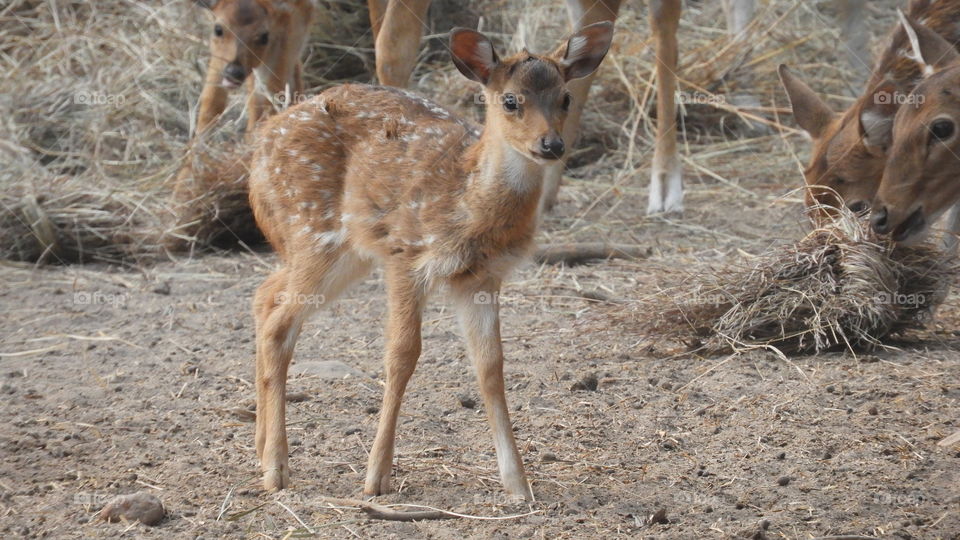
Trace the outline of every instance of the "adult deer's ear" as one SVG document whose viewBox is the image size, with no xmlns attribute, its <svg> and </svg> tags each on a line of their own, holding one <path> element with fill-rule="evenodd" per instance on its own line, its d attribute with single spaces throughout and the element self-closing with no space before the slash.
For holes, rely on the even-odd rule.
<svg viewBox="0 0 960 540">
<path fill-rule="evenodd" d="M 218 2 L 218 0 L 193 0 L 194 3 L 200 7 L 212 10 Z"/>
<path fill-rule="evenodd" d="M 960 59 L 960 54 L 950 43 L 937 33 L 907 16 L 901 10 L 897 10 L 903 29 L 906 33 L 912 52 L 910 57 L 921 65 L 925 78 L 941 70 Z"/>
<path fill-rule="evenodd" d="M 788 69 L 786 65 L 780 64 L 778 71 L 781 82 L 789 98 L 795 120 L 812 138 L 819 139 L 834 117 L 834 113 L 826 103 L 821 100 L 814 91 Z"/>
<path fill-rule="evenodd" d="M 482 34 L 476 31 L 464 28 L 456 28 L 451 31 L 450 38 L 450 48 L 453 61 L 460 72 L 469 79 L 485 85 L 489 82 L 490 76 L 499 63 L 499 59 L 490 40 Z"/>
<path fill-rule="evenodd" d="M 892 132 L 894 121 L 898 108 L 897 101 L 900 97 L 898 88 L 893 82 L 883 81 L 862 99 L 858 113 L 859 133 L 867 149 L 873 153 L 880 155 L 884 155 L 892 142 Z"/>
<path fill-rule="evenodd" d="M 613 35 L 613 23 L 605 21 L 586 26 L 573 35 L 551 55 L 560 65 L 566 81 L 582 78 L 591 74 L 597 69 L 607 53 L 611 44 Z"/>
</svg>

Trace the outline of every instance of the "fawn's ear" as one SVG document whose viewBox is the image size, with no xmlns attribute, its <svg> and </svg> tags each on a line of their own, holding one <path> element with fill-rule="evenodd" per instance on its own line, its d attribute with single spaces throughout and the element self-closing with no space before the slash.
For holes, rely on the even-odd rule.
<svg viewBox="0 0 960 540">
<path fill-rule="evenodd" d="M 613 35 L 613 23 L 605 21 L 586 26 L 570 37 L 567 41 L 550 55 L 560 63 L 566 81 L 582 78 L 591 74 L 597 69 L 607 53 L 611 44 Z"/>
<path fill-rule="evenodd" d="M 200 7 L 212 10 L 218 2 L 218 0 L 192 0 L 196 5 Z"/>
<path fill-rule="evenodd" d="M 898 97 L 898 90 L 896 85 L 889 81 L 883 81 L 864 97 L 858 115 L 859 133 L 866 148 L 870 151 L 879 155 L 884 155 L 892 142 L 892 131 L 895 117 L 899 107 L 896 101 Z"/>
<path fill-rule="evenodd" d="M 826 103 L 821 100 L 814 91 L 788 69 L 786 65 L 780 64 L 778 71 L 781 82 L 789 98 L 794 118 L 799 125 L 814 139 L 819 139 L 834 117 L 834 113 Z"/>
<path fill-rule="evenodd" d="M 910 57 L 921 65 L 925 78 L 945 68 L 960 58 L 960 54 L 950 43 L 937 33 L 898 10 L 898 14 L 912 51 Z"/>
<path fill-rule="evenodd" d="M 469 79 L 487 85 L 492 72 L 499 63 L 499 59 L 489 39 L 479 32 L 464 28 L 456 28 L 451 31 L 450 38 L 450 49 L 453 61 L 460 72 Z"/>
</svg>

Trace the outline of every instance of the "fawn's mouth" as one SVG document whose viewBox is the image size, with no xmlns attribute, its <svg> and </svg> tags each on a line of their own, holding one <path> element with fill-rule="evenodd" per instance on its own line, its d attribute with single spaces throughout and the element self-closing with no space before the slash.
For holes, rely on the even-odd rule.
<svg viewBox="0 0 960 540">
<path fill-rule="evenodd" d="M 535 151 L 531 151 L 530 154 L 533 160 L 539 163 L 544 164 L 553 162 L 559 160 L 563 155 L 558 155 L 548 152 Z"/>
<path fill-rule="evenodd" d="M 910 214 L 906 220 L 905 220 L 893 230 L 892 235 L 893 240 L 897 242 L 901 242 L 923 231 L 926 225 L 926 220 L 923 214 L 922 208 L 917 208 L 914 212 Z"/>
<path fill-rule="evenodd" d="M 243 84 L 242 80 L 239 81 L 231 77 L 223 76 L 221 81 L 220 86 L 224 88 L 231 89 L 237 88 Z"/>
</svg>

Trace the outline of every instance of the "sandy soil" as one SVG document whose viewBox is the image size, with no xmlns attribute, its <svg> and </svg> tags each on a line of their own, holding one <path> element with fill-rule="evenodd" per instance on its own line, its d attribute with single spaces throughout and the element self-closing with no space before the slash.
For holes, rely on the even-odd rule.
<svg viewBox="0 0 960 540">
<path fill-rule="evenodd" d="M 421 504 L 484 517 L 525 516 L 498 520 L 465 519 L 411 523 L 369 521 L 357 510 L 330 508 L 319 497 L 358 497 L 381 398 L 383 286 L 375 274 L 335 307 L 307 323 L 298 347 L 290 391 L 300 394 L 288 411 L 294 489 L 268 495 L 259 488 L 250 414 L 253 364 L 252 293 L 276 261 L 268 251 L 213 255 L 137 269 L 0 265 L 0 534 L 4 537 L 251 538 L 301 536 L 401 538 L 609 538 L 805 538 L 842 534 L 887 538 L 960 539 L 960 447 L 938 447 L 937 442 L 960 429 L 960 316 L 955 296 L 944 307 L 933 329 L 869 356 L 841 353 L 785 359 L 765 351 L 734 357 L 697 357 L 670 343 L 653 342 L 610 316 L 651 292 L 700 271 L 737 263 L 779 241 L 797 239 L 804 228 L 795 199 L 778 199 L 792 186 L 768 178 L 796 179 L 796 166 L 785 151 L 779 170 L 758 171 L 735 186 L 691 179 L 688 212 L 683 219 L 643 218 L 643 170 L 618 187 L 586 168 L 566 187 L 558 213 L 545 224 L 544 241 L 610 239 L 650 246 L 649 259 L 578 266 L 526 266 L 507 286 L 502 297 L 508 391 L 515 428 L 538 501 L 530 505 L 507 501 L 499 486 L 492 443 L 472 374 L 448 309 L 435 300 L 425 318 L 423 354 L 400 420 L 394 494 L 379 499 L 384 504 Z M 169 514 L 157 527 L 99 523 L 94 514 L 111 496 L 142 490 L 161 498 Z M 750 170 L 751 153 L 733 148 L 709 165 L 716 170 Z M 351 377 L 330 380 L 315 373 L 318 360 L 343 362 L 357 371 Z M 597 388 L 572 390 L 578 381 L 594 377 Z M 662 509 L 666 519 L 649 520 Z"/>
</svg>

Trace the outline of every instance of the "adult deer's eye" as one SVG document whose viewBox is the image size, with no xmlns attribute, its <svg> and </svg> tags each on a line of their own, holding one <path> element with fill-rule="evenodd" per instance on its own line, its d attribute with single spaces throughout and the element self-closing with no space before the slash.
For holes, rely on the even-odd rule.
<svg viewBox="0 0 960 540">
<path fill-rule="evenodd" d="M 568 111 L 570 107 L 572 99 L 570 94 L 565 94 L 563 98 L 562 107 L 563 111 Z"/>
<path fill-rule="evenodd" d="M 222 37 L 224 33 L 223 28 L 221 25 L 218 24 L 214 26 L 214 35 L 218 37 Z"/>
<path fill-rule="evenodd" d="M 259 36 L 258 39 L 258 43 L 261 45 L 265 45 L 268 43 L 269 39 L 269 33 L 265 32 Z"/>
<path fill-rule="evenodd" d="M 933 137 L 938 140 L 943 141 L 950 138 L 954 134 L 955 128 L 954 121 L 946 119 L 936 120 L 931 126 L 930 131 Z"/>
<path fill-rule="evenodd" d="M 514 94 L 505 94 L 503 97 L 503 106 L 506 111 L 511 112 L 516 112 L 519 108 L 519 104 L 517 98 Z"/>
</svg>

